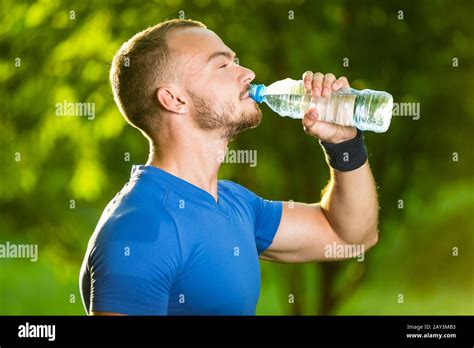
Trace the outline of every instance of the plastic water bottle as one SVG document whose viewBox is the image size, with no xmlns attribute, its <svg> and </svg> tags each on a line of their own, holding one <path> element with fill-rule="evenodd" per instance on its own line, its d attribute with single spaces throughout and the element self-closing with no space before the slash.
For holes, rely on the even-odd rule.
<svg viewBox="0 0 474 348">
<path fill-rule="evenodd" d="M 347 88 L 332 92 L 329 97 L 315 97 L 305 89 L 303 80 L 296 81 L 289 78 L 276 82 L 267 87 L 262 84 L 251 84 L 249 94 L 252 99 L 259 103 L 265 102 L 270 108 L 281 116 L 288 116 L 295 119 L 302 119 L 307 110 L 314 107 L 318 110 L 319 116 L 318 120 L 346 126 L 353 126 L 364 131 L 385 132 L 389 127 L 392 115 L 393 99 L 389 93 L 366 89 L 358 91 L 352 88 Z"/>
</svg>

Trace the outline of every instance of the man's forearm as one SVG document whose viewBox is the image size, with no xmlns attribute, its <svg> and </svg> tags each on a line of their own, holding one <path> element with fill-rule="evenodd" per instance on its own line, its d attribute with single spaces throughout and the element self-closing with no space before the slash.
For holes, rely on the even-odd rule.
<svg viewBox="0 0 474 348">
<path fill-rule="evenodd" d="M 320 206 L 328 222 L 341 239 L 347 243 L 363 243 L 370 246 L 376 243 L 377 234 L 378 210 L 377 194 L 374 179 L 367 161 L 367 153 L 365 148 L 362 130 L 352 126 L 345 126 L 321 121 L 318 108 L 310 108 L 305 114 L 302 121 L 304 132 L 319 139 L 324 150 L 327 162 L 331 169 L 331 179 L 323 194 Z M 329 97 L 330 93 L 343 88 L 351 88 L 346 77 L 337 78 L 331 73 L 324 74 L 307 71 L 303 76 L 305 88 L 314 96 Z"/>
<path fill-rule="evenodd" d="M 377 227 L 378 221 L 378 202 L 375 182 L 367 160 L 364 165 L 352 171 L 344 172 L 338 171 L 331 168 L 331 179 L 327 187 L 325 188 L 321 202 L 321 206 L 325 215 L 329 222 L 340 238 L 349 243 L 371 244 L 375 242 L 377 237 L 378 231 Z"/>
</svg>

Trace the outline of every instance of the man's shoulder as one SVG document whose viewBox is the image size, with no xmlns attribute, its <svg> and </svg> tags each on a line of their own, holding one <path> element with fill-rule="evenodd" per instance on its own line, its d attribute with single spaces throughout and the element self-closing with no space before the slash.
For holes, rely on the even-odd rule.
<svg viewBox="0 0 474 348">
<path fill-rule="evenodd" d="M 143 180 L 135 180 L 127 183 L 106 206 L 98 223 L 96 229 L 105 239 L 113 239 L 142 238 L 150 241 L 156 239 L 157 233 L 163 230 L 175 230 L 174 220 L 169 213 L 163 201 L 166 190 L 157 186 L 150 190 L 148 184 Z"/>
<path fill-rule="evenodd" d="M 150 176 L 145 173 L 138 176 L 132 177 L 122 188 L 118 193 L 116 197 L 120 195 L 129 199 L 133 202 L 141 202 L 148 203 L 151 201 L 162 200 L 164 195 L 167 190 L 167 185 L 162 184 Z"/>
</svg>

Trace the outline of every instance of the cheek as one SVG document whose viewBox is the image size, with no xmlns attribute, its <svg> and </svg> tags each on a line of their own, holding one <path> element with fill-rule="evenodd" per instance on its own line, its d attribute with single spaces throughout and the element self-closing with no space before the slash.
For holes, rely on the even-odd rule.
<svg viewBox="0 0 474 348">
<path fill-rule="evenodd" d="M 240 99 L 240 94 L 242 91 L 236 84 L 231 74 L 223 72 L 216 75 L 209 79 L 203 79 L 198 83 L 193 83 L 196 93 L 210 102 L 214 108 L 224 104 L 229 103 L 236 105 L 244 101 Z"/>
<path fill-rule="evenodd" d="M 218 91 L 217 92 L 224 95 L 228 98 L 239 98 L 242 88 L 238 86 L 238 84 L 236 81 L 235 76 L 228 71 L 225 71 L 217 78 L 215 82 L 218 87 Z"/>
</svg>

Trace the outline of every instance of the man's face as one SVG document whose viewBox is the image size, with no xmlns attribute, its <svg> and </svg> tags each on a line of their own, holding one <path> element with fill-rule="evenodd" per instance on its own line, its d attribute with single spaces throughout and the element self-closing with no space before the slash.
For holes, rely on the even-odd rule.
<svg viewBox="0 0 474 348">
<path fill-rule="evenodd" d="M 256 103 L 248 96 L 249 84 L 256 75 L 250 70 L 235 63 L 235 56 L 233 51 L 227 47 L 215 33 L 207 29 L 201 28 L 187 28 L 169 34 L 167 38 L 169 47 L 176 52 L 180 63 L 179 72 L 183 76 L 179 76 L 191 101 L 190 111 L 199 129 L 216 130 L 226 139 L 230 139 L 244 130 L 255 127 L 260 123 L 262 117 L 261 112 Z"/>
</svg>

